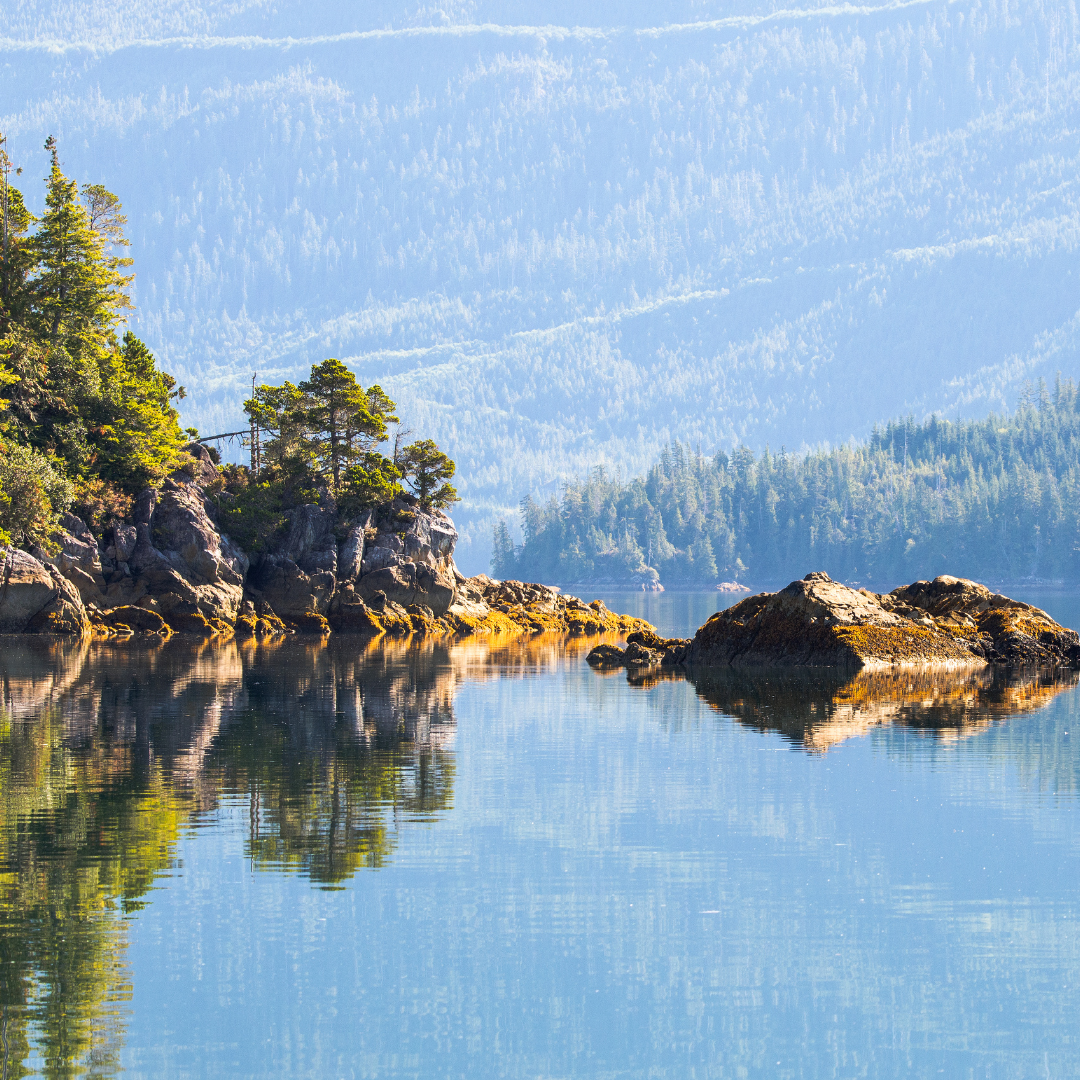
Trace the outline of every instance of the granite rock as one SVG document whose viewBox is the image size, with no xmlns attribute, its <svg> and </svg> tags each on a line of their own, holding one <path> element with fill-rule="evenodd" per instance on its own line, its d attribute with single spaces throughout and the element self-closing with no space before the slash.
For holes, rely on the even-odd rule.
<svg viewBox="0 0 1080 1080">
<path fill-rule="evenodd" d="M 947 576 L 914 583 L 884 595 L 848 588 L 818 571 L 776 593 L 754 595 L 711 617 L 690 641 L 667 652 L 666 664 L 746 667 L 765 666 L 864 668 L 935 665 L 949 667 L 967 667 L 998 663 L 1010 665 L 1080 666 L 1080 637 L 1036 608 L 994 593 L 975 582 Z"/>
<path fill-rule="evenodd" d="M 56 568 L 35 558 L 29 553 L 14 548 L 0 548 L 0 633 L 49 633 L 83 635 L 90 631 L 90 623 L 77 589 Z"/>
<path fill-rule="evenodd" d="M 136 541 L 128 560 L 112 574 L 106 594 L 110 607 L 137 603 L 146 596 L 157 598 L 159 609 L 168 622 L 171 613 L 234 622 L 240 607 L 249 560 L 244 552 L 214 525 L 211 515 L 212 508 L 197 484 L 176 478 L 165 479 L 161 489 L 147 489 L 137 498 L 135 512 Z"/>
</svg>

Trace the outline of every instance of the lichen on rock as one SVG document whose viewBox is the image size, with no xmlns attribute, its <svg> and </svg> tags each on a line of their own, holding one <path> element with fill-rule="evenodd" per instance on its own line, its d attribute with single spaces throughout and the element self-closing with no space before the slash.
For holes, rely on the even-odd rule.
<svg viewBox="0 0 1080 1080">
<path fill-rule="evenodd" d="M 691 640 L 664 655 L 668 665 L 839 667 L 852 669 L 909 666 L 979 667 L 990 663 L 1045 666 L 1080 666 L 1080 637 L 1037 608 L 995 593 L 975 582 L 948 576 L 915 583 L 881 595 L 844 586 L 818 571 L 776 593 L 754 595 L 712 616 Z"/>
</svg>

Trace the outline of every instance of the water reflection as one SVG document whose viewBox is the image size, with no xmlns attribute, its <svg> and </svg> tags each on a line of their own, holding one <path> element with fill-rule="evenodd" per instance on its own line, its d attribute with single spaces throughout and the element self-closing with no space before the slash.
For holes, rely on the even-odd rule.
<svg viewBox="0 0 1080 1080">
<path fill-rule="evenodd" d="M 157 649 L 8 640 L 0 662 L 0 1076 L 100 1074 L 115 1072 L 130 987 L 125 963 L 126 929 L 122 916 L 141 908 L 156 877 L 171 869 L 180 830 L 210 820 L 222 800 L 246 799 L 251 807 L 247 853 L 254 867 L 298 871 L 322 887 L 335 887 L 364 867 L 380 867 L 391 857 L 400 829 L 436 818 L 450 806 L 453 794 L 453 694 L 465 657 L 454 663 L 446 647 L 364 649 L 343 639 L 335 643 L 208 647 L 174 643 Z M 32 1069 L 31 1043 L 42 1058 Z"/>
<path fill-rule="evenodd" d="M 464 681 L 534 674 L 566 665 L 604 695 L 613 687 L 585 669 L 583 655 L 595 642 L 540 636 L 525 641 L 366 645 L 347 639 L 213 646 L 172 642 L 157 648 L 7 639 L 0 652 L 0 1077 L 47 1076 L 108 1075 L 118 1071 L 132 989 L 127 963 L 128 917 L 148 903 L 154 882 L 175 871 L 176 844 L 185 829 L 217 823 L 222 809 L 246 814 L 245 854 L 254 869 L 302 875 L 319 889 L 339 889 L 355 875 L 390 863 L 405 830 L 426 828 L 452 808 L 455 784 L 455 697 Z M 820 671 L 799 673 L 691 672 L 690 681 L 703 701 L 751 728 L 780 734 L 815 752 L 884 723 L 934 732 L 940 740 L 961 737 L 1009 715 L 1039 707 L 1078 679 L 996 672 L 880 672 L 843 679 Z M 649 672 L 638 683 L 672 677 Z"/>
<path fill-rule="evenodd" d="M 1077 685 L 1080 673 L 1072 671 L 1007 671 L 996 667 L 972 671 L 936 669 L 863 671 L 854 676 L 831 672 L 787 670 L 734 671 L 729 669 L 694 670 L 687 676 L 700 697 L 717 710 L 760 732 L 776 732 L 810 752 L 827 752 L 832 746 L 882 725 L 903 725 L 948 741 L 967 737 L 1003 719 L 1042 707 L 1060 693 Z M 655 673 L 637 680 L 643 684 L 656 679 Z"/>
</svg>

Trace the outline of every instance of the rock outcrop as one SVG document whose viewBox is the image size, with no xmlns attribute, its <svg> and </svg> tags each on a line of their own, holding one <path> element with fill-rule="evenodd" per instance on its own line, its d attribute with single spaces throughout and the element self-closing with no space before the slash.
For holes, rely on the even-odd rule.
<svg viewBox="0 0 1080 1080">
<path fill-rule="evenodd" d="M 77 588 L 54 567 L 21 550 L 0 547 L 0 633 L 50 633 L 82 636 L 90 631 L 90 622 Z"/>
<path fill-rule="evenodd" d="M 106 596 L 113 601 L 136 602 L 147 596 L 155 601 L 154 608 L 169 621 L 171 616 L 233 623 L 240 609 L 249 561 L 245 553 L 214 525 L 210 506 L 197 483 L 166 479 L 160 491 L 150 489 L 142 494 L 136 503 L 136 543 L 127 565 L 132 577 L 113 581 Z"/>
<path fill-rule="evenodd" d="M 406 493 L 386 505 L 344 521 L 333 506 L 305 505 L 292 510 L 279 534 L 268 538 L 265 549 L 253 561 L 216 525 L 216 506 L 205 490 L 219 475 L 204 447 L 189 445 L 190 463 L 136 499 L 132 523 L 117 524 L 98 540 L 78 517 L 65 514 L 51 551 L 11 552 L 8 592 L 0 602 L 0 625 L 12 633 L 43 629 L 108 637 L 141 636 L 165 638 L 175 633 L 263 638 L 293 631 L 312 633 L 491 635 L 551 632 L 563 634 L 628 633 L 648 628 L 644 622 L 611 613 L 598 601 L 588 604 L 546 586 L 463 577 L 452 560 L 458 534 L 450 518 L 440 510 L 422 508 Z"/>
<path fill-rule="evenodd" d="M 689 641 L 642 641 L 647 651 L 626 649 L 621 657 L 607 649 L 592 660 L 595 666 L 638 666 L 653 662 L 669 666 L 885 668 L 899 666 L 981 667 L 991 663 L 1009 666 L 1080 667 L 1080 636 L 1063 627 L 1038 608 L 994 593 L 973 581 L 946 576 L 918 582 L 883 595 L 847 587 L 815 572 L 775 593 L 754 595 L 712 616 Z"/>
<path fill-rule="evenodd" d="M 338 584 L 337 576 L 339 559 L 338 542 L 334 532 L 336 517 L 334 511 L 306 504 L 292 511 L 284 538 L 256 561 L 248 583 L 249 595 L 260 601 L 265 601 L 278 617 L 288 622 L 300 620 L 311 614 L 325 616 Z"/>
<path fill-rule="evenodd" d="M 381 608 L 384 600 L 405 609 L 412 606 L 428 608 L 434 617 L 445 615 L 454 601 L 459 578 L 452 556 L 458 535 L 449 517 L 439 510 L 422 510 L 411 497 L 403 494 L 386 507 L 368 511 L 346 527 L 340 537 L 336 512 L 309 504 L 292 512 L 286 534 L 255 563 L 249 582 L 249 594 L 265 602 L 287 623 L 311 622 L 311 616 L 323 616 L 334 629 L 357 630 L 371 625 L 362 608 Z"/>
</svg>

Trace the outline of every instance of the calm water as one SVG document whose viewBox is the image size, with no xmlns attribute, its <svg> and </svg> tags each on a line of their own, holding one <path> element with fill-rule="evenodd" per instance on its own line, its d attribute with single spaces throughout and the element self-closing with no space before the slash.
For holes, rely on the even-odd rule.
<svg viewBox="0 0 1080 1080">
<path fill-rule="evenodd" d="M 0 1050 L 5 1075 L 490 1077 L 1066 1077 L 1080 1074 L 1080 707 L 1075 681 L 996 676 L 839 678 L 709 673 L 637 684 L 587 669 L 582 648 L 540 638 L 491 650 L 479 644 L 373 648 L 335 638 L 267 647 L 64 647 L 6 639 L 0 652 Z M 717 607 L 717 596 L 605 597 L 614 608 L 646 603 L 663 632 L 684 634 Z M 1026 596 L 1077 626 L 1075 597 Z"/>
</svg>

